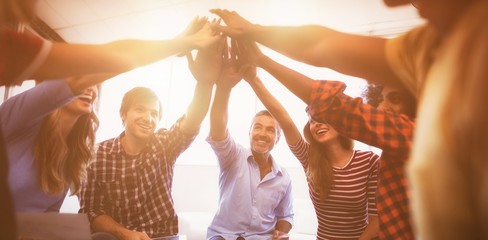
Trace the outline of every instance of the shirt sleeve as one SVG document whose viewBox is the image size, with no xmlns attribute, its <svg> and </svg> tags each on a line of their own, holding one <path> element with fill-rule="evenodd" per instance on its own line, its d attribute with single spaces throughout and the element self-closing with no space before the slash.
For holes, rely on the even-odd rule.
<svg viewBox="0 0 488 240">
<path fill-rule="evenodd" d="M 301 138 L 300 139 L 295 145 L 288 145 L 291 151 L 299 161 L 303 167 L 304 170 L 308 169 L 308 166 L 309 162 L 308 162 L 310 147 L 308 143 L 303 140 L 305 139 Z"/>
<path fill-rule="evenodd" d="M 371 165 L 370 163 L 371 168 L 370 175 L 368 181 L 367 191 L 368 203 L 368 215 L 373 215 L 377 216 L 378 214 L 376 203 L 377 202 L 376 198 L 377 192 L 378 174 L 379 168 L 379 156 L 375 154 L 372 154 L 370 161 L 371 161 Z"/>
<path fill-rule="evenodd" d="M 414 129 L 414 122 L 405 115 L 379 110 L 370 105 L 363 103 L 361 98 L 352 98 L 343 93 L 346 86 L 344 83 L 336 81 L 315 81 L 312 87 L 311 103 L 307 108 L 309 115 L 317 121 L 330 123 L 337 131 L 350 138 L 355 139 L 370 145 L 392 153 L 392 156 L 405 160 L 411 148 Z"/>
<path fill-rule="evenodd" d="M 14 96 L 7 100 L 0 106 L 0 110 L 2 121 L 5 139 L 10 139 L 17 135 L 23 131 L 30 131 L 33 126 L 37 124 L 49 114 L 58 108 L 63 106 L 73 100 L 73 93 L 65 80 L 51 80 L 49 81 L 45 81 L 38 85 L 28 90 Z"/>
<path fill-rule="evenodd" d="M 168 130 L 163 128 L 158 130 L 155 135 L 157 144 L 161 149 L 164 148 L 167 154 L 169 161 L 169 165 L 174 165 L 178 156 L 188 148 L 193 142 L 198 133 L 198 131 L 193 134 L 189 135 L 182 132 L 180 127 L 181 123 L 185 116 L 183 116 L 177 120 L 175 124 Z"/>
<path fill-rule="evenodd" d="M 97 217 L 101 215 L 107 214 L 104 203 L 105 199 L 104 194 L 97 183 L 99 181 L 96 172 L 97 172 L 96 161 L 93 161 L 88 165 L 87 170 L 87 175 L 86 179 L 82 184 L 79 195 L 80 206 L 79 213 L 86 213 L 90 222 L 91 222 Z M 97 160 L 100 156 L 102 160 L 103 158 L 104 147 L 100 147 L 97 151 Z"/>
<path fill-rule="evenodd" d="M 236 162 L 240 152 L 243 151 L 229 134 L 228 133 L 225 139 L 218 141 L 213 140 L 209 135 L 206 140 L 210 145 L 216 155 L 218 159 L 219 166 L 221 170 L 227 169 L 231 167 L 233 162 L 234 163 Z"/>
<path fill-rule="evenodd" d="M 0 51 L 3 55 L 0 61 L 0 85 L 19 85 L 25 80 L 30 79 L 33 73 L 38 69 L 48 56 L 52 46 L 52 42 L 35 36 L 8 30 L 4 30 L 0 32 Z"/>
<path fill-rule="evenodd" d="M 284 196 L 280 202 L 277 207 L 277 220 L 280 221 L 280 220 L 289 222 L 293 227 L 294 222 L 293 219 L 294 219 L 293 202 L 292 189 L 291 180 L 290 183 L 288 187 Z"/>
</svg>

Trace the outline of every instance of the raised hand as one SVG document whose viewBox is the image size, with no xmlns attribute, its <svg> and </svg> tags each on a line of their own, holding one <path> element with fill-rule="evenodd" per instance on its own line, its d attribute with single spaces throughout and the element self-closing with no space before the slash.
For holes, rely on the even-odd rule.
<svg viewBox="0 0 488 240">
<path fill-rule="evenodd" d="M 243 77 L 247 82 L 250 82 L 256 80 L 257 71 L 256 68 L 260 63 L 260 61 L 264 56 L 260 50 L 256 43 L 248 40 L 239 40 L 237 46 L 238 44 L 239 59 L 241 67 L 245 69 Z"/>
<path fill-rule="evenodd" d="M 226 50 L 223 55 L 223 60 L 220 78 L 217 84 L 219 87 L 229 89 L 233 88 L 238 82 L 242 79 L 244 70 L 243 68 L 239 68 L 238 57 L 238 52 L 237 54 L 238 49 L 236 45 L 237 44 L 235 40 L 232 40 L 230 48 L 228 45 L 226 40 Z"/>
<path fill-rule="evenodd" d="M 187 36 L 190 40 L 192 45 L 197 49 L 202 49 L 206 48 L 215 43 L 221 41 L 222 37 L 219 32 L 216 31 L 212 29 L 211 24 L 213 24 L 218 25 L 220 21 L 215 21 L 215 20 L 211 22 L 212 23 L 207 22 L 197 31 L 194 33 Z M 201 22 L 197 22 L 194 27 L 190 27 L 188 30 L 189 33 L 194 30 L 198 28 L 199 24 L 201 24 Z"/>
<path fill-rule="evenodd" d="M 199 17 L 197 16 L 192 20 L 183 32 L 178 35 L 178 37 L 182 37 L 189 36 L 196 33 L 197 32 L 201 29 L 202 29 L 205 24 L 208 23 L 208 18 L 206 17 Z"/>
<path fill-rule="evenodd" d="M 187 57 L 189 68 L 192 74 L 198 82 L 203 83 L 214 84 L 217 79 L 219 79 L 221 72 L 223 58 L 222 57 L 224 50 L 225 46 L 225 39 L 220 37 L 220 40 L 206 48 L 198 50 L 196 58 L 194 60 L 191 53 L 187 53 Z"/>
<path fill-rule="evenodd" d="M 217 24 L 212 24 L 212 27 L 225 34 L 231 37 L 239 37 L 244 35 L 248 31 L 252 28 L 253 24 L 242 17 L 234 11 L 230 11 L 223 9 L 211 9 L 210 12 L 215 14 L 219 16 L 224 22 L 228 26 L 224 26 Z"/>
</svg>

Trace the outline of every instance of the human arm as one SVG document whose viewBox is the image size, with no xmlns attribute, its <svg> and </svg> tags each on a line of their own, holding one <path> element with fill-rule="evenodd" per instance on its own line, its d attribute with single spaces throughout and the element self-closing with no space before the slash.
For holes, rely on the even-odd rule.
<svg viewBox="0 0 488 240">
<path fill-rule="evenodd" d="M 80 44 L 54 43 L 51 50 L 43 63 L 31 77 L 37 79 L 49 79 L 106 72 L 119 73 L 125 72 L 141 66 L 146 65 L 173 55 L 193 49 L 202 49 L 216 42 L 221 37 L 215 34 L 207 23 L 200 30 L 195 33 L 183 34 L 173 39 L 165 40 L 121 40 L 99 45 L 87 44 Z M 191 24 L 201 24 L 201 21 L 208 21 L 204 18 L 194 20 Z"/>
<path fill-rule="evenodd" d="M 195 60 L 193 60 L 191 54 L 187 54 L 188 61 L 190 70 L 197 81 L 194 96 L 184 118 L 181 123 L 181 129 L 183 133 L 192 134 L 199 130 L 201 124 L 209 108 L 214 83 L 219 78 L 222 64 L 222 55 L 225 45 L 225 39 L 221 39 L 221 40 L 205 49 L 199 50 Z"/>
<path fill-rule="evenodd" d="M 367 189 L 368 217 L 368 224 L 361 235 L 359 239 L 364 240 L 374 239 L 374 238 L 378 237 L 379 229 L 379 222 L 377 206 L 377 190 L 378 178 L 379 164 L 380 158 L 378 155 L 371 153 L 370 162 L 370 173 L 368 179 L 367 185 Z"/>
<path fill-rule="evenodd" d="M 310 116 L 317 121 L 326 121 L 342 134 L 348 137 L 382 149 L 384 155 L 386 151 L 392 159 L 406 160 L 411 148 L 415 123 L 405 115 L 390 112 L 378 109 L 370 105 L 363 103 L 361 98 L 352 98 L 344 93 L 346 86 L 344 83 L 336 81 L 315 81 L 312 87 L 311 102 L 307 108 Z"/>
<path fill-rule="evenodd" d="M 111 217 L 107 215 L 100 215 L 93 220 L 91 224 L 92 230 L 95 232 L 107 232 L 112 234 L 116 236 L 120 240 L 150 240 L 151 238 L 144 232 L 139 232 L 130 230 L 126 228 L 118 223 Z"/>
<path fill-rule="evenodd" d="M 243 59 L 243 61 L 248 61 L 249 66 L 243 76 L 245 81 L 248 82 L 251 87 L 263 104 L 279 123 L 282 129 L 288 144 L 293 145 L 297 143 L 301 138 L 301 134 L 288 113 L 278 100 L 270 93 L 256 73 L 256 66 L 261 58 L 266 57 L 261 52 L 256 44 L 248 41 L 241 41 L 239 44 L 239 58 Z"/>
<path fill-rule="evenodd" d="M 287 221 L 282 220 L 278 220 L 276 224 L 275 229 L 273 233 L 273 239 L 289 239 L 289 237 L 285 237 L 283 236 L 287 236 L 292 227 L 292 225 Z"/>
<path fill-rule="evenodd" d="M 99 231 L 108 232 L 116 236 L 120 239 L 150 239 L 147 235 L 144 237 L 145 233 L 143 233 L 132 231 L 126 228 L 111 217 L 110 209 L 110 205 L 113 199 L 110 198 L 111 194 L 106 191 L 108 189 L 112 189 L 116 192 L 115 187 L 110 187 L 111 181 L 106 181 L 101 173 L 106 171 L 105 167 L 107 167 L 104 157 L 106 156 L 107 149 L 111 149 L 111 146 L 107 146 L 105 143 L 101 143 L 98 147 L 96 158 L 90 162 L 86 169 L 86 177 L 78 194 L 80 206 L 79 212 L 87 214 L 92 231 L 95 232 Z"/>
<path fill-rule="evenodd" d="M 361 235 L 358 240 L 368 240 L 373 239 L 377 237 L 379 232 L 379 220 L 377 215 L 368 215 L 368 224 L 365 229 Z"/>
<path fill-rule="evenodd" d="M 376 37 L 351 34 L 341 32 L 322 26 L 317 25 L 291 26 L 263 26 L 251 23 L 235 12 L 221 9 L 212 9 L 209 11 L 221 17 L 227 26 L 215 26 L 215 28 L 232 37 L 252 39 L 272 49 L 298 61 L 320 67 L 326 67 L 345 74 L 362 78 L 383 84 L 388 83 L 397 83 L 399 80 L 393 72 L 388 63 L 384 54 L 385 50 L 386 39 Z"/>
<path fill-rule="evenodd" d="M 279 239 L 281 235 L 281 237 L 286 237 L 283 239 L 288 239 L 287 234 L 291 231 L 294 216 L 293 209 L 293 201 L 291 181 L 289 179 L 289 183 L 285 193 L 282 198 L 275 210 L 277 219 L 275 226 L 275 230 L 274 230 L 272 235 L 273 239 Z M 283 176 L 289 176 L 285 171 Z"/>
<path fill-rule="evenodd" d="M 222 65 L 221 75 L 217 83 L 216 91 L 211 109 L 210 120 L 210 136 L 213 140 L 217 141 L 225 139 L 227 135 L 228 108 L 228 104 L 232 88 L 239 82 L 242 78 L 243 69 L 238 69 L 237 57 L 236 48 L 231 48 L 230 56 L 226 50 L 225 52 Z"/>
</svg>

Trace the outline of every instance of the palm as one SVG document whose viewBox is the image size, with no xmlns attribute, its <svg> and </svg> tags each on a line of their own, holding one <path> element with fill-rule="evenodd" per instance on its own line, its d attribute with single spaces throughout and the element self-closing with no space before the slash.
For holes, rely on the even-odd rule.
<svg viewBox="0 0 488 240">
<path fill-rule="evenodd" d="M 222 64 L 222 68 L 219 82 L 217 84 L 221 87 L 230 89 L 234 87 L 242 78 L 243 77 L 237 66 L 237 61 L 234 59 L 227 58 L 223 60 Z"/>
<path fill-rule="evenodd" d="M 215 43 L 211 46 L 205 49 L 199 50 L 195 60 L 193 60 L 191 55 L 188 55 L 188 61 L 190 69 L 192 73 L 196 80 L 200 82 L 205 83 L 213 84 L 219 77 L 221 69 L 222 63 L 222 52 L 224 45 L 223 41 Z"/>
</svg>

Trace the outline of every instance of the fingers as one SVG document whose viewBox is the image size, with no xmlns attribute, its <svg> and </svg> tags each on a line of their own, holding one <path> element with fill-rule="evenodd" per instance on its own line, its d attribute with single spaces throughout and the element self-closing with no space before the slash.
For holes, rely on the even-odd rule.
<svg viewBox="0 0 488 240">
<path fill-rule="evenodd" d="M 239 47 L 237 41 L 235 39 L 231 39 L 231 59 L 235 61 L 237 61 L 237 60 L 239 53 Z"/>
<path fill-rule="evenodd" d="M 191 52 L 188 52 L 186 55 L 186 56 L 188 63 L 190 69 L 192 69 L 194 65 L 194 60 Z"/>
</svg>

